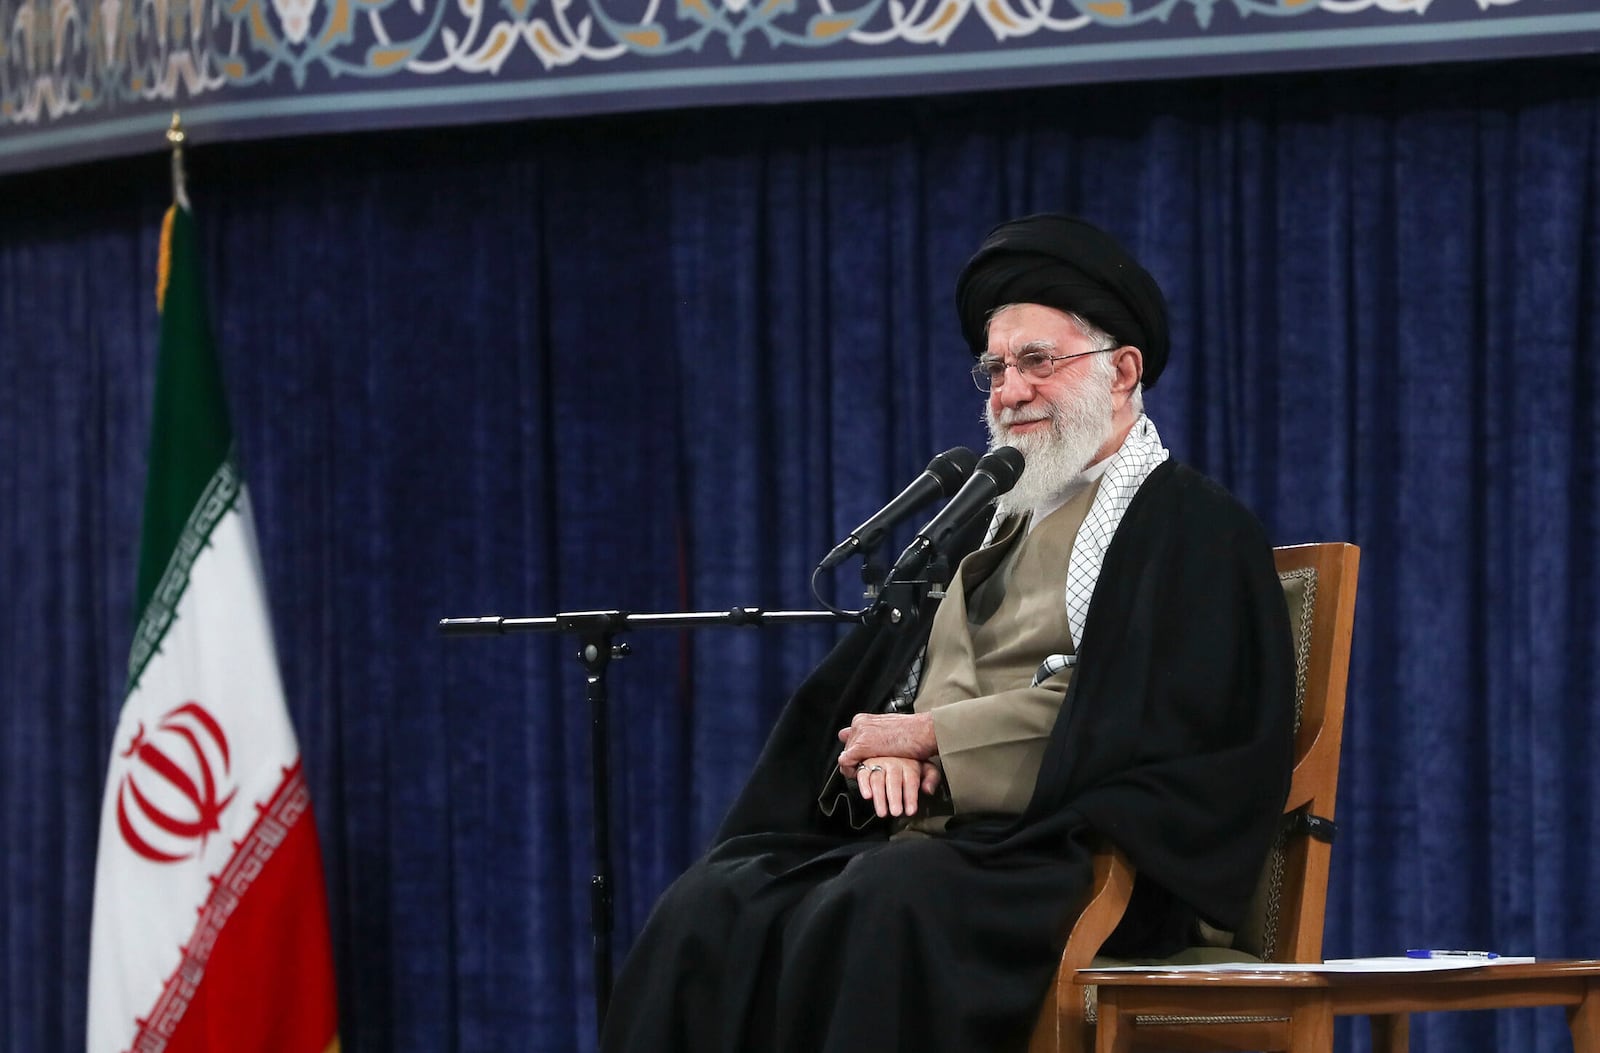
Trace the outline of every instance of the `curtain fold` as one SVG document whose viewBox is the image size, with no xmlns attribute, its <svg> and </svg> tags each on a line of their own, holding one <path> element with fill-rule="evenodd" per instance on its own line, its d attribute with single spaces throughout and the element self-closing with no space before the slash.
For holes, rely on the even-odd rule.
<svg viewBox="0 0 1600 1053">
<path fill-rule="evenodd" d="M 1174 358 L 1146 405 L 1177 455 L 1220 479 L 1259 514 L 1275 543 L 1351 539 L 1364 551 L 1325 951 L 1330 957 L 1449 945 L 1545 955 L 1600 956 L 1600 718 L 1596 718 L 1597 383 L 1600 330 L 1600 74 L 1590 62 L 1540 62 L 678 113 L 191 149 L 191 183 L 242 464 L 252 490 L 285 681 L 317 809 L 334 916 L 345 1048 L 356 1052 L 592 1049 L 590 716 L 574 640 L 547 636 L 445 641 L 434 628 L 443 615 L 814 607 L 807 579 L 816 560 L 946 447 L 982 444 L 981 409 L 949 298 L 957 270 L 994 222 L 1032 210 L 1073 210 L 1114 231 L 1160 280 L 1172 305 Z M 111 727 L 125 673 L 155 338 L 154 267 L 166 161 L 154 157 L 0 181 L 0 838 L 0 1047 L 22 1051 L 81 1049 L 94 844 Z M 609 674 L 616 952 L 623 954 L 661 888 L 705 846 L 782 702 L 837 631 L 813 627 L 635 632 Z M 1416 1020 L 1417 1050 L 1567 1049 L 1559 1011 Z M 830 600 L 859 606 L 855 566 L 821 581 Z"/>
</svg>

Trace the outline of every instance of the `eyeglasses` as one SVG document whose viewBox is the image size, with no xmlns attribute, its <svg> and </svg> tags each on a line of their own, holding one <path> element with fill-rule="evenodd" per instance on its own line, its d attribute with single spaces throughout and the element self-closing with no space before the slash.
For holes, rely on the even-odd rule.
<svg viewBox="0 0 1600 1053">
<path fill-rule="evenodd" d="M 1007 369 L 1013 368 L 1035 380 L 1045 380 L 1054 374 L 1056 362 L 1117 350 L 1118 346 L 1061 356 L 1051 356 L 1041 351 L 1030 351 L 1020 355 L 1013 364 L 998 358 L 981 358 L 970 372 L 979 391 L 990 392 L 995 388 L 1003 385 Z"/>
</svg>

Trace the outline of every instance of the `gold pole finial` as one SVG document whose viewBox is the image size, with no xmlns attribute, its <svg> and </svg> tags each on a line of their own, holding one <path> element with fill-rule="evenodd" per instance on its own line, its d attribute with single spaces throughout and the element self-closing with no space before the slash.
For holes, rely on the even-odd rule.
<svg viewBox="0 0 1600 1053">
<path fill-rule="evenodd" d="M 188 209 L 189 205 L 186 190 L 186 176 L 184 167 L 183 154 L 187 136 L 183 128 L 179 112 L 175 110 L 165 136 L 172 152 L 172 179 L 174 200 L 181 208 Z"/>
</svg>

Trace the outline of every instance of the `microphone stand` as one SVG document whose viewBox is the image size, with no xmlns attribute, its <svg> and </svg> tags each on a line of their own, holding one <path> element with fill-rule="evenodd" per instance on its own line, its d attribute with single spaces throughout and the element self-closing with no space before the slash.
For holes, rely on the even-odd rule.
<svg viewBox="0 0 1600 1053">
<path fill-rule="evenodd" d="M 634 614 L 618 610 L 568 612 L 546 617 L 509 617 L 493 616 L 442 618 L 438 623 L 441 634 L 452 637 L 496 635 L 530 632 L 559 632 L 577 635 L 581 644 L 577 657 L 585 668 L 591 732 L 592 796 L 594 819 L 594 872 L 591 882 L 591 924 L 598 1032 L 603 1025 L 610 1001 L 612 983 L 611 938 L 613 915 L 609 821 L 609 793 L 606 671 L 611 661 L 631 653 L 628 644 L 614 641 L 618 634 L 633 628 L 670 628 L 733 627 L 844 622 L 856 619 L 830 611 L 766 611 L 753 607 L 736 607 L 724 612 L 694 612 Z"/>
<path fill-rule="evenodd" d="M 885 584 L 883 566 L 870 559 L 863 564 L 862 573 L 868 605 L 861 613 L 861 620 L 867 624 L 885 624 L 900 629 L 909 629 L 922 618 L 930 617 L 945 594 L 945 588 L 953 574 L 946 556 L 936 553 L 918 577 L 910 579 L 891 579 Z"/>
</svg>

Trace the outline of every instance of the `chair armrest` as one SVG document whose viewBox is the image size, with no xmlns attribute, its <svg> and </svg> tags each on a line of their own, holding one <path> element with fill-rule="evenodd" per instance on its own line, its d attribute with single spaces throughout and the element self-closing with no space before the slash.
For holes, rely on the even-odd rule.
<svg viewBox="0 0 1600 1053">
<path fill-rule="evenodd" d="M 1070 929 L 1062 957 L 1030 1040 L 1029 1053 L 1070 1053 L 1086 1049 L 1085 989 L 1074 983 L 1073 978 L 1078 969 L 1087 968 L 1120 921 L 1130 901 L 1136 872 L 1129 858 L 1114 844 L 1103 840 L 1094 852 L 1092 881 L 1082 909 Z"/>
<path fill-rule="evenodd" d="M 1132 863 L 1121 849 L 1108 841 L 1102 843 L 1093 855 L 1093 876 L 1087 900 L 1069 934 L 1062 958 L 1063 965 L 1076 969 L 1087 967 L 1122 919 L 1131 897 L 1136 871 Z"/>
</svg>

